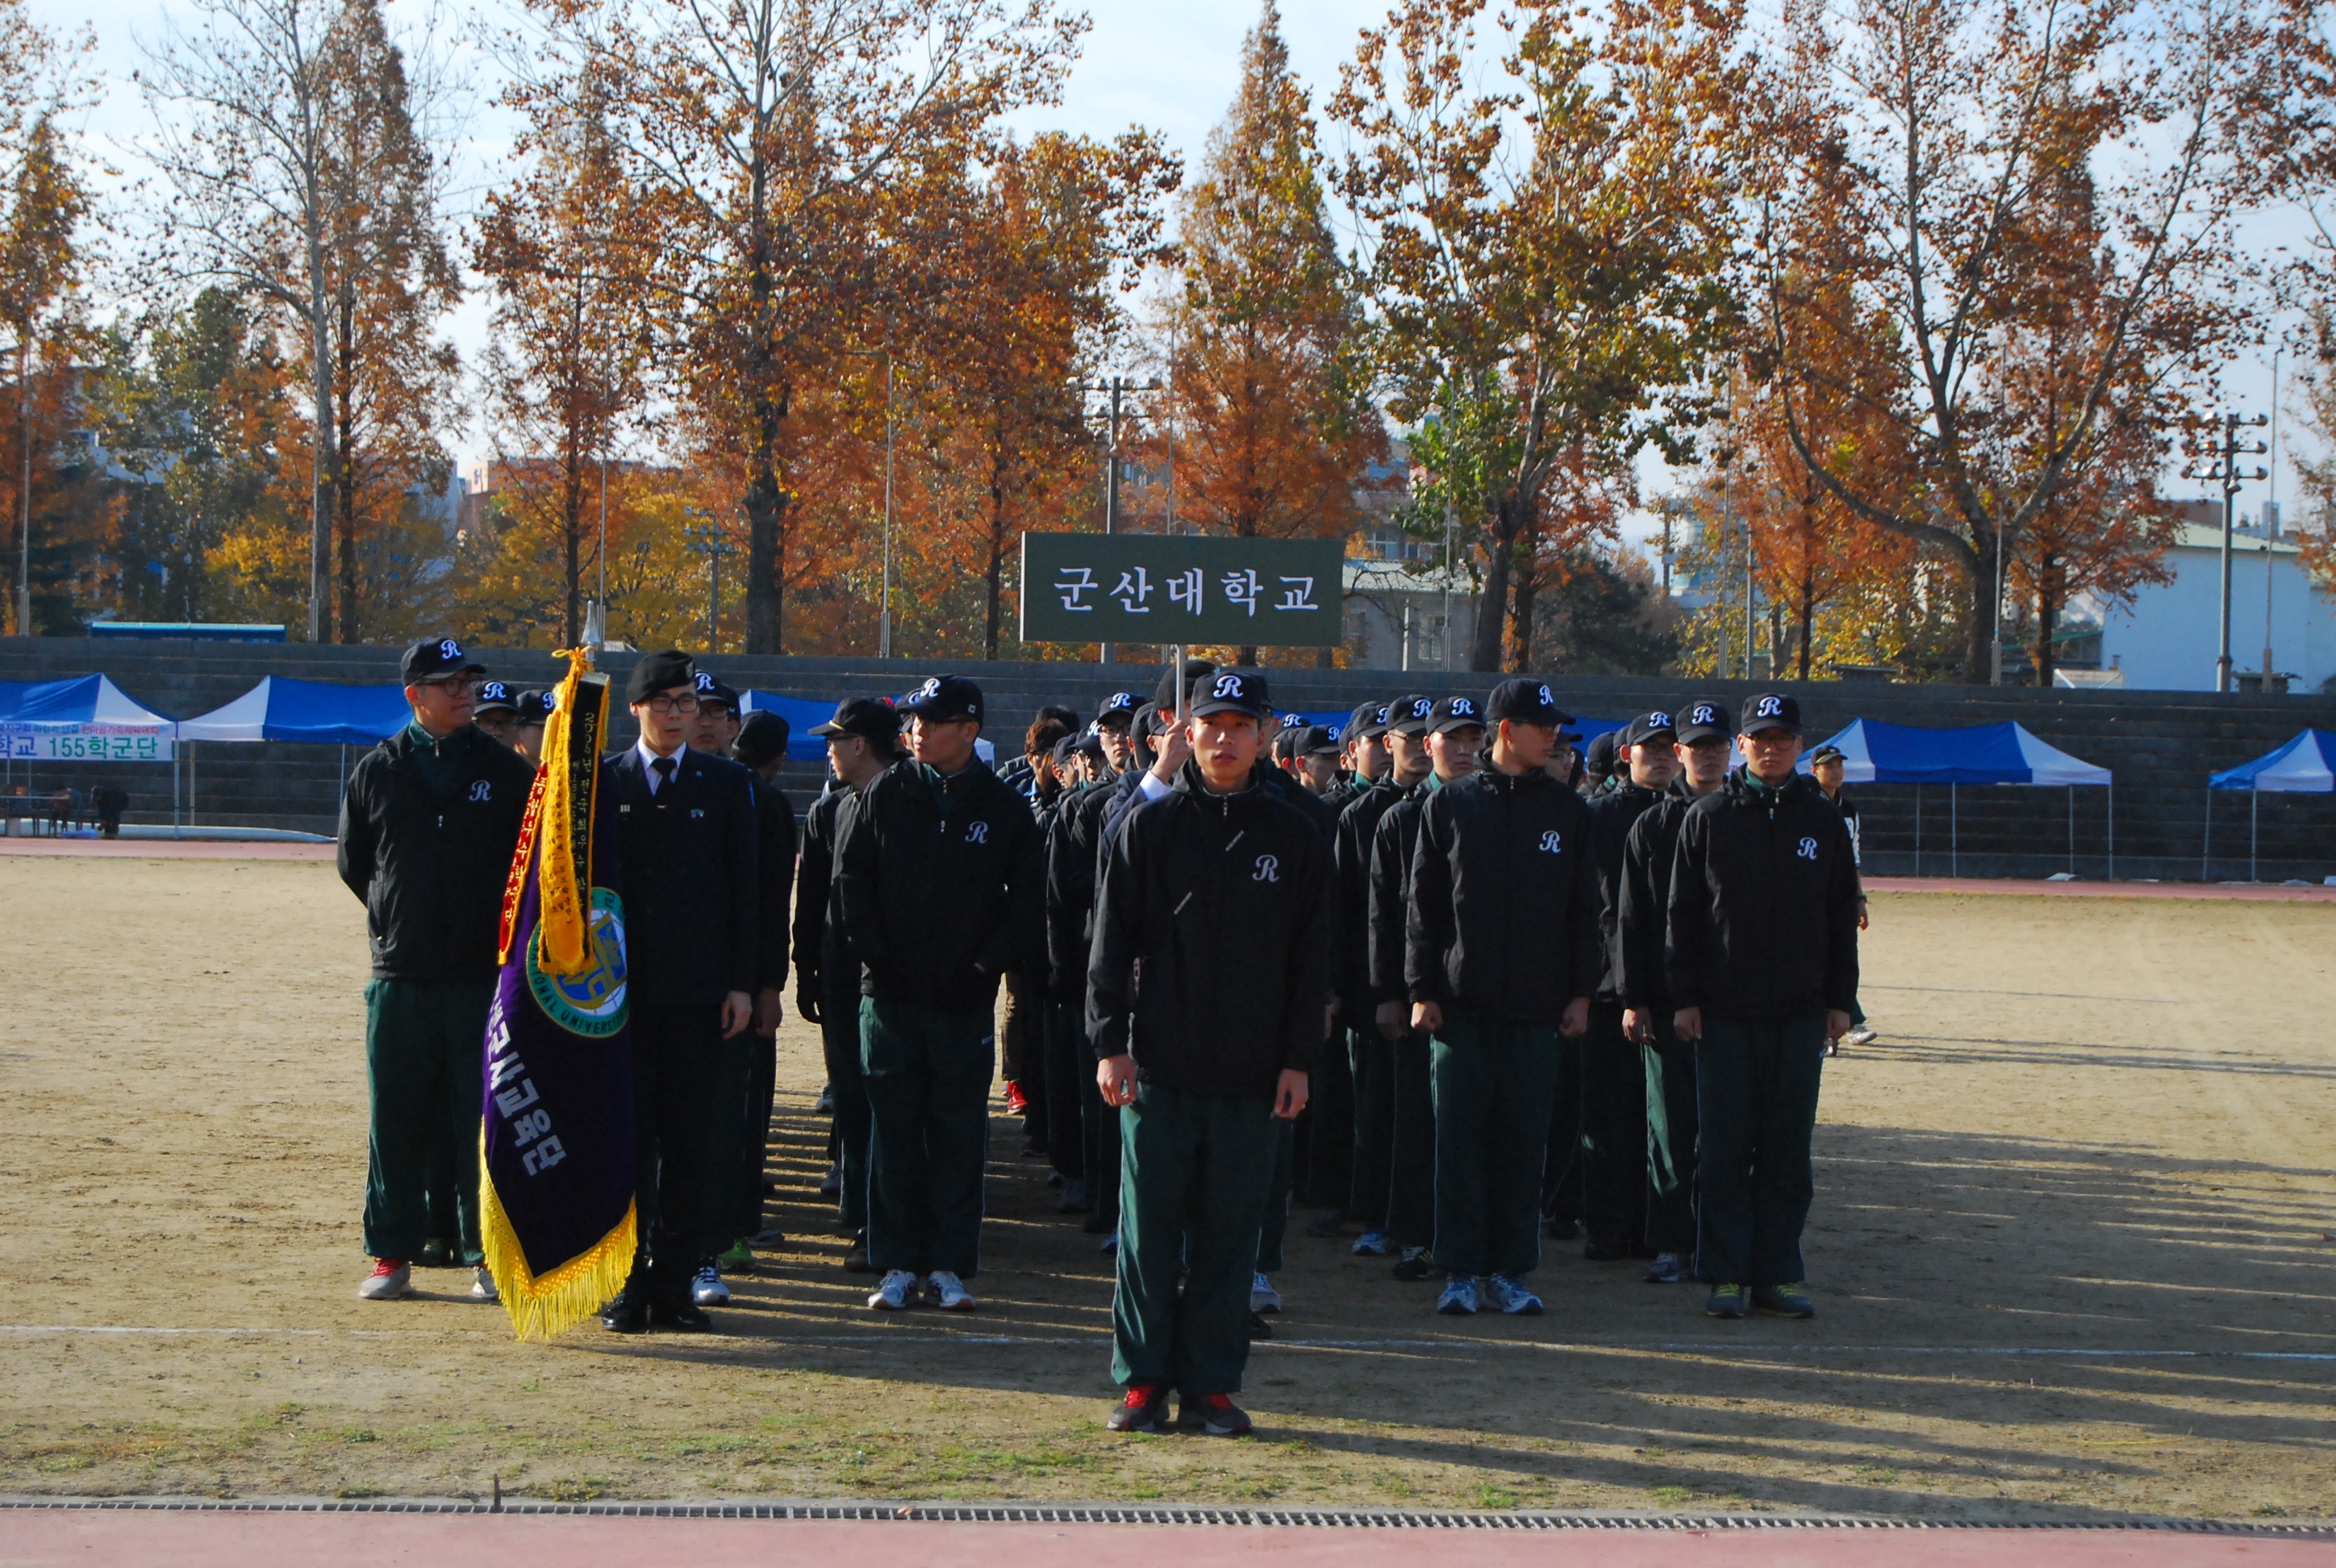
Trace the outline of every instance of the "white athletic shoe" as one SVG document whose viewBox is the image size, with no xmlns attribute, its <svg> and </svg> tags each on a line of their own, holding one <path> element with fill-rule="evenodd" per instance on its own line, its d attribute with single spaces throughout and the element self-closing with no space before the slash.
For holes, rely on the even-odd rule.
<svg viewBox="0 0 2336 1568">
<path fill-rule="evenodd" d="M 1478 1294 L 1475 1278 L 1469 1274 L 1454 1273 L 1447 1275 L 1447 1283 L 1437 1302 L 1435 1311 L 1444 1315 L 1475 1315 L 1478 1310 Z"/>
<path fill-rule="evenodd" d="M 894 1311 L 905 1310 L 915 1303 L 919 1290 L 919 1282 L 916 1275 L 908 1271 L 893 1270 L 887 1272 L 877 1289 L 869 1295 L 866 1301 L 870 1308 L 880 1310 Z"/>
<path fill-rule="evenodd" d="M 411 1265 L 403 1260 L 377 1259 L 375 1271 L 360 1285 L 359 1299 L 375 1300 L 398 1299 L 411 1293 Z"/>
<path fill-rule="evenodd" d="M 1490 1293 L 1494 1301 L 1504 1313 L 1511 1315 L 1541 1315 L 1544 1310 L 1542 1300 L 1514 1275 L 1497 1273 L 1490 1277 Z"/>
<path fill-rule="evenodd" d="M 499 1291 L 491 1271 L 483 1266 L 476 1266 L 474 1270 L 473 1283 L 470 1293 L 473 1300 L 488 1302 L 500 1301 Z"/>
<path fill-rule="evenodd" d="M 697 1307 L 726 1306 L 731 1300 L 731 1295 L 716 1267 L 709 1263 L 697 1271 L 694 1278 L 691 1289 L 692 1300 Z"/>
<path fill-rule="evenodd" d="M 1385 1257 L 1388 1251 L 1388 1242 L 1386 1234 L 1376 1230 L 1364 1232 L 1351 1246 L 1351 1254 L 1358 1256 Z"/>
<path fill-rule="evenodd" d="M 1262 1315 L 1280 1313 L 1283 1304 L 1282 1298 L 1273 1288 L 1266 1272 L 1254 1272 L 1250 1299 L 1250 1309 L 1252 1313 Z"/>
<path fill-rule="evenodd" d="M 940 1310 L 953 1311 L 970 1311 L 977 1306 L 976 1299 L 966 1289 L 958 1276 L 951 1271 L 940 1271 L 930 1273 L 926 1283 L 928 1292 L 934 1305 Z"/>
<path fill-rule="evenodd" d="M 1843 1036 L 1841 1043 L 1854 1047 L 1863 1047 L 1871 1043 L 1878 1037 L 1875 1030 L 1861 1026 L 1850 1030 Z"/>
</svg>

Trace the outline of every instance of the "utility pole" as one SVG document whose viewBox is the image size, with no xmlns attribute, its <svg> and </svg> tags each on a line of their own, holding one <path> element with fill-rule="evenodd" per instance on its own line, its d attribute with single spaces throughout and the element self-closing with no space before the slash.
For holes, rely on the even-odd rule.
<svg viewBox="0 0 2336 1568">
<path fill-rule="evenodd" d="M 2272 695 L 2274 689 L 2273 636 L 2273 593 L 2275 559 L 2274 547 L 2279 530 L 2280 511 L 2276 498 L 2279 435 L 2277 420 L 2280 377 L 2281 351 L 2274 351 L 2272 409 L 2270 414 L 2270 472 L 2268 497 L 2262 510 L 2263 552 L 2265 565 L 2265 618 L 2260 687 L 2264 695 Z"/>
<path fill-rule="evenodd" d="M 894 482 L 894 362 L 888 346 L 886 375 L 885 468 L 883 502 L 882 569 L 880 604 L 880 657 L 890 658 L 892 655 L 892 630 L 891 607 L 891 590 L 892 583 L 892 542 Z"/>
<path fill-rule="evenodd" d="M 20 489 L 20 559 L 16 599 L 16 635 L 28 638 L 33 635 L 30 612 L 29 571 L 29 539 L 32 516 L 32 428 L 29 374 L 29 332 L 18 346 L 22 471 Z"/>
<path fill-rule="evenodd" d="M 2192 463 L 2182 469 L 2182 476 L 2200 478 L 2221 485 L 2223 502 L 2223 532 L 2221 554 L 2220 618 L 2215 690 L 2225 695 L 2234 689 L 2231 652 L 2234 508 L 2235 496 L 2248 477 L 2259 482 L 2269 478 L 2267 470 L 2258 465 L 2251 477 L 2241 473 L 2236 463 L 2239 456 L 2268 453 L 2269 446 L 2263 443 L 2242 443 L 2239 430 L 2267 425 L 2268 416 L 2259 414 L 2249 420 L 2235 413 L 2225 413 L 2219 421 L 2220 435 L 2213 444 L 2202 448 L 2192 445 L 2193 457 L 2210 459 L 2210 466 L 2201 471 Z"/>
<path fill-rule="evenodd" d="M 1108 395 L 1105 531 L 1107 536 L 1118 532 L 1120 473 L 1120 430 L 1124 413 L 1124 398 L 1131 394 L 1146 394 L 1164 390 L 1159 381 L 1134 382 L 1115 375 L 1105 381 L 1092 385 L 1082 383 L 1078 387 L 1083 396 L 1089 393 Z M 1114 646 L 1107 642 L 1099 645 L 1099 663 L 1109 664 L 1114 660 Z"/>
<path fill-rule="evenodd" d="M 705 523 L 686 525 L 683 531 L 689 549 L 706 554 L 709 567 L 709 605 L 707 647 L 709 654 L 718 654 L 719 560 L 733 550 L 724 537 L 722 530 L 710 512 L 698 512 L 708 519 Z"/>
<path fill-rule="evenodd" d="M 2004 566 L 2001 511 L 1999 507 L 1995 521 L 1995 591 L 1990 659 L 1990 687 L 2000 687 L 2003 684 L 2002 668 L 2002 638 Z"/>
</svg>

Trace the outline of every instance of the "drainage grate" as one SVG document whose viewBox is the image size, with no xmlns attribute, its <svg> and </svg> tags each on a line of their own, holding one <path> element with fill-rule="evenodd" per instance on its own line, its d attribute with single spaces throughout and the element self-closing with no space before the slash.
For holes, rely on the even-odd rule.
<svg viewBox="0 0 2336 1568">
<path fill-rule="evenodd" d="M 1257 1527 L 1524 1531 L 1908 1530 L 2120 1531 L 2336 1539 L 2336 1524 L 2142 1518 L 2125 1521 L 1981 1521 L 1811 1514 L 1678 1514 L 1421 1511 L 1380 1509 L 1268 1508 L 1177 1505 L 832 1502 L 558 1502 L 506 1498 L 501 1504 L 459 1498 L 326 1499 L 322 1498 L 226 1499 L 132 1497 L 52 1497 L 0 1495 L 0 1509 L 225 1513 L 326 1513 L 427 1514 L 521 1514 L 791 1521 L 1077 1524 Z"/>
</svg>

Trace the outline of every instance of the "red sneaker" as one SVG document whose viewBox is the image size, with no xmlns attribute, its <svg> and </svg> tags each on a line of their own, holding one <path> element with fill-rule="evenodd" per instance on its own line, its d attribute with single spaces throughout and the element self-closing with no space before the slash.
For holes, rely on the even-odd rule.
<svg viewBox="0 0 2336 1568">
<path fill-rule="evenodd" d="M 377 1259 L 373 1273 L 360 1285 L 359 1297 L 365 1300 L 393 1300 L 411 1293 L 411 1268 L 405 1260 L 392 1258 Z"/>
<path fill-rule="evenodd" d="M 1107 1429 L 1124 1432 L 1158 1432 L 1163 1427 L 1167 1415 L 1167 1388 L 1161 1385 L 1134 1385 L 1126 1388 L 1122 1401 L 1107 1417 Z"/>
<path fill-rule="evenodd" d="M 1027 1114 L 1028 1101 L 1017 1083 L 1008 1080 L 1006 1086 L 1006 1104 L 1008 1114 L 1018 1116 Z"/>
<path fill-rule="evenodd" d="M 1211 1394 L 1195 1399 L 1188 1398 L 1183 1400 L 1179 1414 L 1180 1423 L 1186 1426 L 1199 1425 L 1208 1435 L 1222 1437 L 1249 1436 L 1252 1428 L 1251 1418 L 1224 1394 Z"/>
</svg>

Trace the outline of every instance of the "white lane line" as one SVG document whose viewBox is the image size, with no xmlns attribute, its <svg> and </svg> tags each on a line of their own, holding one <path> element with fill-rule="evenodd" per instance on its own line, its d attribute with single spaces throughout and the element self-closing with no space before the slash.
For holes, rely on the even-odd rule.
<svg viewBox="0 0 2336 1568">
<path fill-rule="evenodd" d="M 1622 1352 L 1668 1354 L 1748 1353 L 1752 1354 L 1949 1356 L 2145 1359 L 2226 1359 L 2336 1363 L 2336 1352 L 2056 1347 L 1785 1344 L 1740 1340 L 1580 1342 L 1447 1339 L 1277 1339 L 1254 1342 L 1255 1349 L 1303 1349 L 1352 1350 L 1517 1350 L 1566 1353 Z M 1108 1345 L 1110 1336 L 1101 1333 L 1058 1337 L 899 1331 L 827 1335 L 715 1334 L 689 1336 L 693 1342 L 709 1348 L 747 1349 L 795 1344 L 953 1346 L 1057 1348 Z M 462 1329 L 362 1329 L 267 1326 L 221 1327 L 0 1324 L 0 1332 L 15 1334 L 242 1337 L 447 1338 Z M 637 1342 L 661 1345 L 670 1335 Z"/>
</svg>

